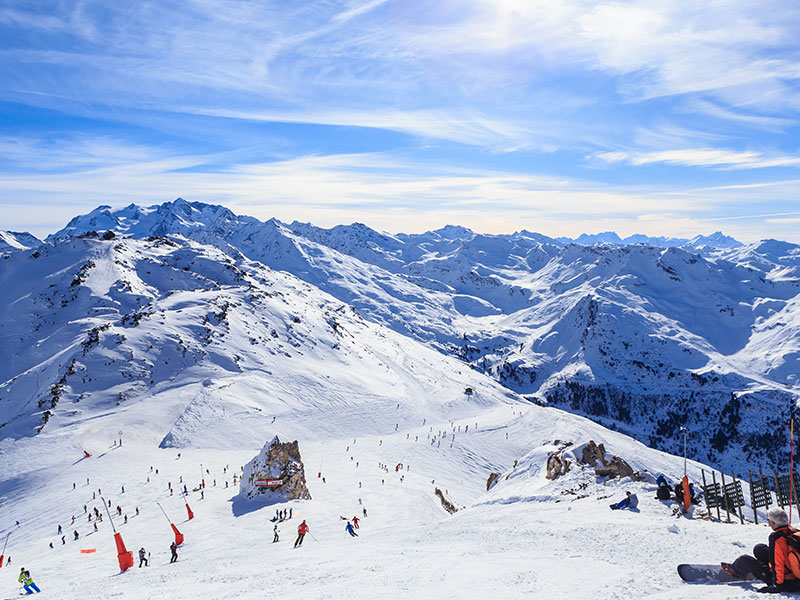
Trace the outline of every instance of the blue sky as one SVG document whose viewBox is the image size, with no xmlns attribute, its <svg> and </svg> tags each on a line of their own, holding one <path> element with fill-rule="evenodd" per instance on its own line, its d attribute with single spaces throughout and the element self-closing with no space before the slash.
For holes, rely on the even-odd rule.
<svg viewBox="0 0 800 600">
<path fill-rule="evenodd" d="M 298 2 L 184 0 L 148 2 L 0 0 L 0 229 L 27 230 L 40 236 L 62 227 L 70 217 L 99 205 L 154 204 L 179 197 L 226 205 L 236 212 L 264 218 L 310 221 L 322 227 L 359 221 L 381 230 L 416 232 L 454 223 L 492 234 L 527 229 L 555 236 L 608 230 L 685 237 L 722 230 L 746 242 L 770 236 L 800 242 L 800 4 L 788 1 L 688 3 L 670 0 L 605 3 L 559 0 L 416 1 L 366 0 Z"/>
</svg>

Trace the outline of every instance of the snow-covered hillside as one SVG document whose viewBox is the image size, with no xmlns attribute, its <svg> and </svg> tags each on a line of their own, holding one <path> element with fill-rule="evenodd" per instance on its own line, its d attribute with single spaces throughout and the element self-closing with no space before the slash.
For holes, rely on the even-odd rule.
<svg viewBox="0 0 800 600">
<path fill-rule="evenodd" d="M 8 563 L 0 571 L 0 596 L 13 596 L 20 566 L 30 569 L 45 598 L 71 599 L 324 598 L 520 598 L 728 597 L 755 589 L 753 584 L 687 587 L 675 574 L 676 563 L 729 561 L 766 537 L 764 525 L 729 525 L 703 520 L 700 511 L 676 520 L 669 506 L 654 499 L 654 475 L 664 473 L 675 481 L 683 474 L 683 459 L 658 450 L 677 446 L 679 425 L 688 426 L 690 459 L 711 458 L 716 468 L 772 466 L 787 440 L 757 433 L 780 431 L 797 390 L 797 281 L 779 267 L 794 248 L 739 248 L 708 259 L 676 247 L 564 245 L 533 232 L 485 237 L 454 226 L 420 235 L 384 235 L 359 225 L 328 230 L 236 216 L 225 208 L 178 201 L 152 208 L 99 209 L 41 244 L 8 252 L 0 263 L 0 540 L 9 532 Z M 234 476 L 274 437 L 299 443 L 312 500 L 242 503 Z M 629 462 L 642 481 L 606 480 L 577 458 L 590 439 Z M 119 573 L 110 523 L 88 520 L 105 499 L 122 512 L 113 521 L 130 549 L 150 551 L 151 565 Z M 168 564 L 172 531 L 161 507 L 186 536 L 177 564 Z M 570 471 L 555 480 L 544 476 L 554 452 L 570 460 Z M 628 489 L 640 495 L 639 512 L 608 510 Z M 273 543 L 273 515 L 291 507 L 293 519 L 277 523 L 281 541 Z M 301 549 L 291 548 L 300 520 L 312 528 Z M 689 476 L 699 484 L 706 466 L 689 459 Z M 345 520 L 360 517 L 358 538 L 345 534 Z M 185 483 L 195 519 L 189 520 L 180 493 Z M 500 474 L 487 492 L 489 474 Z"/>
<path fill-rule="evenodd" d="M 768 241 L 744 247 L 721 233 L 684 240 L 654 239 L 652 245 L 639 238 L 620 239 L 616 234 L 578 238 L 588 244 L 566 243 L 527 230 L 508 235 L 482 235 L 454 225 L 422 234 L 384 234 L 360 224 L 323 229 L 298 222 L 287 224 L 238 216 L 225 208 L 179 200 L 148 208 L 132 206 L 116 211 L 103 207 L 74 219 L 50 241 L 90 230 L 113 230 L 119 236 L 179 235 L 216 248 L 236 261 L 240 256 L 289 273 L 354 307 L 363 317 L 460 359 L 535 402 L 551 403 L 615 427 L 655 447 L 675 452 L 680 449 L 678 426 L 693 428 L 692 455 L 726 467 L 764 458 L 784 447 L 782 433 L 774 431 L 774 419 L 785 419 L 800 390 L 797 378 L 800 349 L 796 313 L 800 283 L 795 264 L 800 249 L 795 245 Z"/>
</svg>

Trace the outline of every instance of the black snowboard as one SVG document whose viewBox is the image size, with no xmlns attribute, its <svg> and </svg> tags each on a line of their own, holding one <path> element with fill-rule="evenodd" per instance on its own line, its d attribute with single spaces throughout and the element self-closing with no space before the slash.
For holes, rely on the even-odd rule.
<svg viewBox="0 0 800 600">
<path fill-rule="evenodd" d="M 680 564 L 677 568 L 679 576 L 685 581 L 690 582 L 721 583 L 727 583 L 750 580 L 753 577 L 748 573 L 746 578 L 735 578 L 723 569 L 719 564 L 715 565 L 703 564 Z"/>
</svg>

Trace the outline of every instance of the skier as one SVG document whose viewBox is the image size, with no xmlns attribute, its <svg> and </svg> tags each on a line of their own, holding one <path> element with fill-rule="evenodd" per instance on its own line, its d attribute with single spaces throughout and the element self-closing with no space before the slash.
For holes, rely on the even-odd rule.
<svg viewBox="0 0 800 600">
<path fill-rule="evenodd" d="M 40 590 L 33 581 L 31 577 L 30 572 L 23 567 L 20 572 L 18 580 L 23 586 L 27 594 L 31 594 L 35 591 L 38 594 Z"/>
<path fill-rule="evenodd" d="M 65 535 L 62 535 L 61 539 L 62 541 L 62 545 L 65 545 Z"/>
<path fill-rule="evenodd" d="M 357 516 L 354 516 L 352 520 L 354 528 L 357 529 L 359 529 L 359 520 Z"/>
<path fill-rule="evenodd" d="M 139 568 L 141 568 L 144 563 L 144 566 L 149 566 L 148 564 L 148 560 L 146 557 L 146 550 L 142 547 L 141 547 L 138 553 L 140 562 L 139 564 Z"/>
<path fill-rule="evenodd" d="M 309 531 L 309 528 L 304 519 L 298 527 L 298 536 L 295 542 L 294 547 L 302 546 L 302 543 L 305 536 Z"/>
<path fill-rule="evenodd" d="M 273 529 L 274 536 L 273 541 L 273 543 L 275 543 L 279 541 L 279 532 L 278 525 L 276 524 Z"/>
<path fill-rule="evenodd" d="M 291 519 L 293 515 L 293 508 L 290 508 L 289 511 L 289 519 Z"/>
<path fill-rule="evenodd" d="M 58 528 L 58 535 L 61 535 L 62 533 L 62 527 L 59 523 Z"/>
<path fill-rule="evenodd" d="M 170 563 L 173 563 L 177 561 L 178 557 L 177 550 L 177 546 L 174 539 L 170 545 L 171 556 Z"/>
<path fill-rule="evenodd" d="M 615 504 L 610 505 L 611 510 L 615 510 L 624 508 L 628 508 L 635 509 L 638 505 L 638 497 L 630 492 L 626 490 L 626 498 Z"/>
<path fill-rule="evenodd" d="M 78 540 L 79 538 L 79 534 L 77 530 L 74 530 L 74 541 Z"/>
<path fill-rule="evenodd" d="M 753 549 L 754 556 L 742 555 L 731 564 L 721 563 L 722 568 L 734 577 L 744 579 L 749 573 L 768 584 L 756 591 L 764 593 L 800 592 L 800 551 L 796 545 L 800 545 L 799 531 L 788 526 L 789 518 L 786 512 L 777 506 L 767 510 L 768 525 L 774 530 L 769 537 L 769 545 L 757 544 Z"/>
<path fill-rule="evenodd" d="M 366 518 L 367 516 L 367 511 L 365 507 L 363 509 L 363 517 Z"/>
<path fill-rule="evenodd" d="M 94 530 L 96 533 L 98 530 L 97 524 L 96 522 L 93 524 Z"/>
<path fill-rule="evenodd" d="M 357 537 L 358 535 L 354 530 L 352 525 L 348 520 L 346 527 L 346 531 L 353 537 Z"/>
<path fill-rule="evenodd" d="M 51 541 L 49 544 L 50 549 L 53 549 L 54 547 L 53 543 Z"/>
</svg>

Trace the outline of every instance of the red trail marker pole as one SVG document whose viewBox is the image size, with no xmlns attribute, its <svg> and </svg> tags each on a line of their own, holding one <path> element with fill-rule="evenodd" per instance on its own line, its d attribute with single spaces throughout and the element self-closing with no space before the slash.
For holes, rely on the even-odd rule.
<svg viewBox="0 0 800 600">
<path fill-rule="evenodd" d="M 108 505 L 101 495 L 100 497 L 107 512 L 114 534 L 114 538 L 117 550 L 118 563 L 120 568 L 120 571 L 123 572 L 132 567 L 134 563 L 133 556 L 133 552 L 126 549 L 124 542 L 120 533 L 116 531 L 111 514 L 108 508 Z"/>
<path fill-rule="evenodd" d="M 0 553 L 0 568 L 2 568 L 3 564 L 5 551 L 8 543 L 8 540 L 10 536 L 10 532 L 8 532 L 4 544 L 2 553 Z"/>
<path fill-rule="evenodd" d="M 185 495 L 184 494 L 184 499 L 188 517 L 189 520 L 192 520 L 194 518 L 194 514 L 191 509 L 189 505 Z"/>
<path fill-rule="evenodd" d="M 175 537 L 175 542 L 176 546 L 180 546 L 184 541 L 184 536 L 178 529 L 171 521 L 162 506 L 157 501 L 157 504 L 168 521 L 174 533 Z"/>
<path fill-rule="evenodd" d="M 793 417 L 790 422 L 790 478 L 789 511 L 789 524 L 791 527 L 792 515 L 792 501 L 794 488 L 793 477 L 793 458 L 794 452 L 793 448 L 794 444 L 793 427 Z"/>
</svg>

